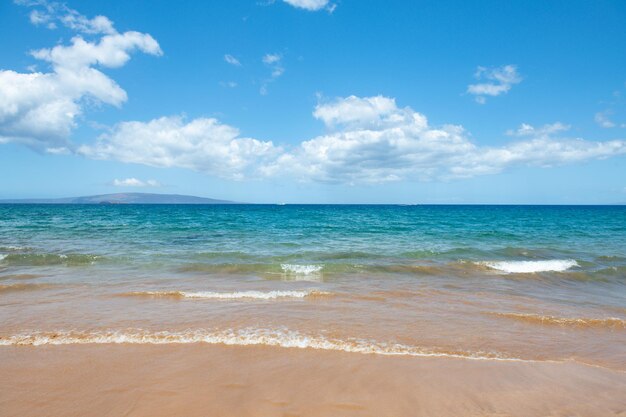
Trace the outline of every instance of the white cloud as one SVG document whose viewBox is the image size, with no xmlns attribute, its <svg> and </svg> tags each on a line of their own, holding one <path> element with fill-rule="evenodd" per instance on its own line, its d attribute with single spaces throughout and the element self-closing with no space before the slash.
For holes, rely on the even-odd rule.
<svg viewBox="0 0 626 417">
<path fill-rule="evenodd" d="M 262 61 L 264 63 L 270 65 L 279 62 L 281 59 L 281 55 L 279 54 L 267 54 L 263 56 Z"/>
<path fill-rule="evenodd" d="M 117 124 L 107 133 L 100 136 L 95 144 L 79 147 L 78 153 L 93 159 L 112 159 L 130 163 L 135 163 L 158 167 L 178 167 L 191 169 L 230 179 L 251 178 L 258 174 L 258 169 L 282 152 L 270 142 L 239 136 L 239 131 L 212 118 L 199 118 L 186 122 L 182 117 L 163 117 L 146 122 L 125 122 Z"/>
<path fill-rule="evenodd" d="M 599 112 L 595 114 L 594 119 L 596 123 L 600 126 L 604 128 L 611 128 L 616 127 L 616 124 L 608 117 L 611 113 L 610 111 L 606 111 L 604 112 Z"/>
<path fill-rule="evenodd" d="M 108 19 L 89 19 L 70 13 L 60 17 L 53 14 L 30 16 L 36 24 L 52 24 L 56 21 L 75 30 L 97 36 L 95 40 L 85 40 L 81 35 L 73 37 L 70 43 L 32 52 L 32 56 L 51 65 L 51 71 L 22 73 L 9 70 L 0 71 L 0 143 L 17 142 L 54 154 L 73 152 L 94 159 L 108 159 L 159 167 L 177 167 L 191 169 L 230 179 L 265 177 L 281 177 L 301 180 L 337 183 L 378 183 L 387 181 L 448 179 L 497 173 L 510 167 L 519 165 L 550 166 L 626 154 L 626 140 L 617 140 L 600 142 L 561 136 L 570 128 L 559 122 L 538 127 L 526 124 L 506 133 L 517 138 L 514 142 L 498 146 L 478 146 L 460 125 L 431 126 L 425 116 L 408 107 L 398 107 L 394 99 L 382 96 L 366 97 L 352 96 L 318 104 L 312 114 L 325 125 L 327 132 L 286 149 L 267 141 L 241 136 L 238 130 L 213 118 L 199 118 L 188 121 L 180 117 L 163 117 L 145 122 L 133 121 L 118 123 L 92 143 L 74 149 L 68 139 L 87 101 L 119 106 L 127 100 L 126 92 L 113 80 L 100 71 L 100 67 L 116 68 L 127 63 L 132 52 L 139 51 L 154 55 L 161 55 L 160 45 L 149 35 L 136 32 L 117 33 Z M 480 68 L 477 76 L 490 82 L 468 86 L 468 92 L 477 95 L 477 101 L 504 93 L 521 80 L 514 65 L 493 69 Z M 272 71 L 261 87 L 261 92 L 267 92 L 267 85 L 284 73 L 281 54 L 266 54 L 261 60 Z M 128 178 L 117 180 L 117 184 L 126 186 L 155 185 L 149 181 Z"/>
<path fill-rule="evenodd" d="M 95 65 L 114 68 L 123 66 L 130 58 L 130 53 L 137 50 L 154 55 L 161 55 L 162 52 L 158 44 L 150 35 L 131 31 L 122 34 L 118 33 L 103 36 L 97 43 L 84 40 L 81 36 L 73 37 L 70 46 L 58 45 L 50 49 L 33 50 L 32 55 L 36 58 L 51 63 L 56 72 L 63 71 L 79 73 L 83 70 Z"/>
<path fill-rule="evenodd" d="M 521 124 L 519 128 L 514 130 L 509 130 L 505 133 L 510 136 L 519 136 L 517 137 L 529 136 L 537 138 L 538 137 L 548 137 L 552 134 L 569 130 L 571 126 L 558 122 L 551 124 L 547 124 L 541 127 L 537 128 L 531 125 L 525 123 Z"/>
<path fill-rule="evenodd" d="M 241 66 L 241 64 L 239 60 L 233 56 L 229 54 L 225 54 L 224 57 L 225 62 L 226 62 L 231 65 L 236 66 Z"/>
<path fill-rule="evenodd" d="M 352 126 L 367 126 L 374 127 L 382 125 L 386 123 L 397 121 L 398 116 L 398 109 L 394 99 L 380 96 L 361 98 L 354 96 L 350 96 L 346 98 L 339 99 L 331 103 L 317 105 L 313 113 L 314 117 L 323 121 L 327 127 L 332 128 L 339 126 L 349 127 Z"/>
<path fill-rule="evenodd" d="M 337 5 L 330 3 L 330 0 L 282 0 L 286 3 L 294 7 L 304 9 L 310 11 L 318 11 L 324 9 L 332 13 Z"/>
<path fill-rule="evenodd" d="M 118 179 L 114 179 L 111 184 L 112 185 L 118 187 L 162 187 L 161 183 L 153 179 L 145 180 L 145 181 L 132 177 L 134 178 Z"/>
<path fill-rule="evenodd" d="M 272 164 L 265 166 L 263 171 L 268 175 L 283 175 L 287 173 L 299 179 L 336 183 L 375 183 L 405 179 L 417 180 L 449 179 L 497 173 L 509 167 L 519 165 L 550 166 L 597 158 L 603 158 L 626 153 L 626 141 L 593 142 L 580 139 L 555 138 L 551 135 L 567 130 L 567 126 L 557 123 L 538 128 L 525 124 L 513 134 L 527 139 L 498 147 L 482 147 L 474 144 L 461 126 L 447 125 L 436 127 L 430 126 L 425 116 L 407 107 L 398 109 L 393 99 L 379 96 L 363 98 L 352 96 L 316 106 L 314 116 L 323 121 L 330 130 L 327 134 L 305 141 L 290 153 L 284 153 Z"/>
<path fill-rule="evenodd" d="M 270 77 L 262 82 L 260 89 L 260 94 L 265 96 L 268 92 L 268 84 L 274 81 L 281 76 L 282 76 L 285 71 L 284 67 L 282 65 L 282 55 L 276 53 L 272 54 L 268 53 L 262 57 L 262 61 L 265 65 L 269 67 L 270 71 Z"/>
<path fill-rule="evenodd" d="M 31 23 L 38 25 L 45 25 L 50 29 L 55 29 L 57 26 L 57 22 L 74 31 L 86 34 L 115 34 L 116 30 L 113 27 L 113 23 L 106 17 L 100 15 L 90 19 L 82 15 L 77 11 L 62 3 L 56 2 L 49 2 L 45 0 L 15 0 L 15 3 L 30 7 L 34 7 L 29 16 Z"/>
<path fill-rule="evenodd" d="M 70 45 L 58 45 L 52 48 L 36 50 L 31 53 L 34 58 L 47 62 L 51 65 L 51 72 L 40 72 L 20 73 L 9 70 L 0 70 L 0 142 L 18 142 L 39 150 L 54 152 L 71 147 L 68 137 L 76 125 L 76 119 L 81 115 L 86 101 L 119 106 L 127 100 L 126 92 L 113 80 L 94 66 L 114 68 L 122 66 L 129 60 L 131 52 L 138 51 L 154 55 L 162 55 L 158 44 L 150 35 L 131 31 L 117 34 L 109 20 L 101 16 L 90 20 L 74 12 L 57 18 L 69 27 L 88 33 L 101 33 L 99 40 L 91 41 L 85 40 L 79 35 L 72 38 Z M 35 21 L 44 19 L 38 16 Z"/>
<path fill-rule="evenodd" d="M 54 25 L 54 26 L 49 26 L 51 29 L 56 27 L 55 26 L 54 24 L 50 22 L 51 18 L 51 16 L 38 10 L 33 10 L 29 15 L 30 22 L 35 25 L 50 24 Z"/>
<path fill-rule="evenodd" d="M 117 33 L 113 27 L 113 23 L 105 16 L 97 16 L 91 19 L 89 19 L 74 10 L 68 10 L 68 13 L 64 14 L 60 19 L 65 26 L 78 32 L 89 34 L 107 34 L 109 35 Z"/>
<path fill-rule="evenodd" d="M 536 127 L 526 124 L 506 133 L 521 139 L 501 146 L 478 146 L 460 125 L 430 126 L 426 117 L 408 107 L 400 108 L 392 98 L 380 96 L 362 98 L 352 96 L 317 105 L 312 115 L 324 123 L 329 131 L 325 134 L 305 141 L 290 149 L 281 148 L 268 141 L 241 137 L 237 129 L 210 118 L 195 119 L 188 122 L 179 117 L 165 117 L 147 122 L 122 122 L 99 138 L 95 144 L 82 146 L 77 153 L 93 159 L 110 159 L 159 167 L 174 167 L 187 168 L 230 179 L 277 177 L 329 183 L 378 183 L 401 180 L 418 181 L 445 180 L 497 173 L 514 166 L 553 166 L 626 154 L 626 141 L 620 140 L 600 142 L 556 136 L 568 130 L 569 126 L 557 123 Z"/>
<path fill-rule="evenodd" d="M 522 79 L 517 70 L 516 65 L 506 65 L 500 67 L 492 68 L 482 67 L 478 67 L 475 76 L 478 80 L 482 80 L 487 81 L 476 84 L 470 84 L 467 88 L 468 93 L 476 96 L 475 99 L 477 103 L 482 104 L 486 102 L 486 96 L 498 96 L 507 93 L 513 85 L 520 83 Z"/>
</svg>

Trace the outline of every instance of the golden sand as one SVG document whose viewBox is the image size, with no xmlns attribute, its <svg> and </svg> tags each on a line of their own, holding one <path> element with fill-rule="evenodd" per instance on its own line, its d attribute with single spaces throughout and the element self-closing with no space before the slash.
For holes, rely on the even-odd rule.
<svg viewBox="0 0 626 417">
<path fill-rule="evenodd" d="M 264 416 L 326 416 L 505 417 L 567 416 L 604 417 L 626 415 L 626 373 L 572 363 L 541 363 L 478 361 L 449 358 L 407 358 L 258 346 L 160 345 L 89 345 L 84 346 L 4 347 L 0 352 L 0 415 L 28 417 L 149 416 Z"/>
</svg>

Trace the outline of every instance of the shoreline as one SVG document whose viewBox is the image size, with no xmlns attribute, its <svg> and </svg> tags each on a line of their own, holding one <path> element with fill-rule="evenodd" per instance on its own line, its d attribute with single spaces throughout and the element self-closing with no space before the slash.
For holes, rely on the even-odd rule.
<svg viewBox="0 0 626 417">
<path fill-rule="evenodd" d="M 400 415 L 409 416 L 529 416 L 625 416 L 626 375 L 620 372 L 574 363 L 471 361 L 454 358 L 407 358 L 261 346 L 179 345 L 83 345 L 77 346 L 4 347 L 0 351 L 0 374 L 12 376 L 0 381 L 0 416 L 106 416 L 110 415 L 161 416 L 181 415 L 190 416 L 317 416 L 321 415 L 348 416 Z"/>
</svg>

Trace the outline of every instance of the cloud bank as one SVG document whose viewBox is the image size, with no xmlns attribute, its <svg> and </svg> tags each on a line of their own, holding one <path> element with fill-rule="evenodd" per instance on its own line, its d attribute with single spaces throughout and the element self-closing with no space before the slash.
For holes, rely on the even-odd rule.
<svg viewBox="0 0 626 417">
<path fill-rule="evenodd" d="M 366 97 L 349 96 L 317 105 L 312 115 L 326 126 L 327 133 L 302 142 L 291 148 L 278 147 L 271 141 L 241 137 L 238 130 L 213 118 L 200 118 L 187 121 L 180 117 L 165 117 L 147 122 L 121 122 L 99 138 L 95 144 L 82 146 L 77 153 L 93 159 L 108 159 L 159 167 L 178 167 L 191 169 L 228 179 L 285 178 L 326 183 L 379 183 L 402 180 L 415 181 L 448 180 L 497 173 L 514 166 L 533 166 L 546 167 L 594 159 L 601 159 L 626 153 L 626 140 L 598 142 L 560 136 L 570 128 L 560 122 L 535 128 L 527 123 L 507 133 L 517 140 L 500 147 L 480 146 L 474 143 L 463 127 L 458 125 L 430 126 L 426 116 L 407 107 L 398 107 L 394 99 L 382 96 Z"/>
</svg>

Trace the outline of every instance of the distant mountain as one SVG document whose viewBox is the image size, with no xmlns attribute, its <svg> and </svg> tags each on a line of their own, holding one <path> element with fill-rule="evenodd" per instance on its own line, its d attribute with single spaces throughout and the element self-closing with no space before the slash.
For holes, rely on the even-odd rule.
<svg viewBox="0 0 626 417">
<path fill-rule="evenodd" d="M 108 194 L 67 198 L 47 199 L 12 199 L 0 200 L 0 203 L 21 204 L 240 204 L 235 202 L 194 196 L 171 194 L 131 193 L 116 193 L 114 194 Z"/>
</svg>

